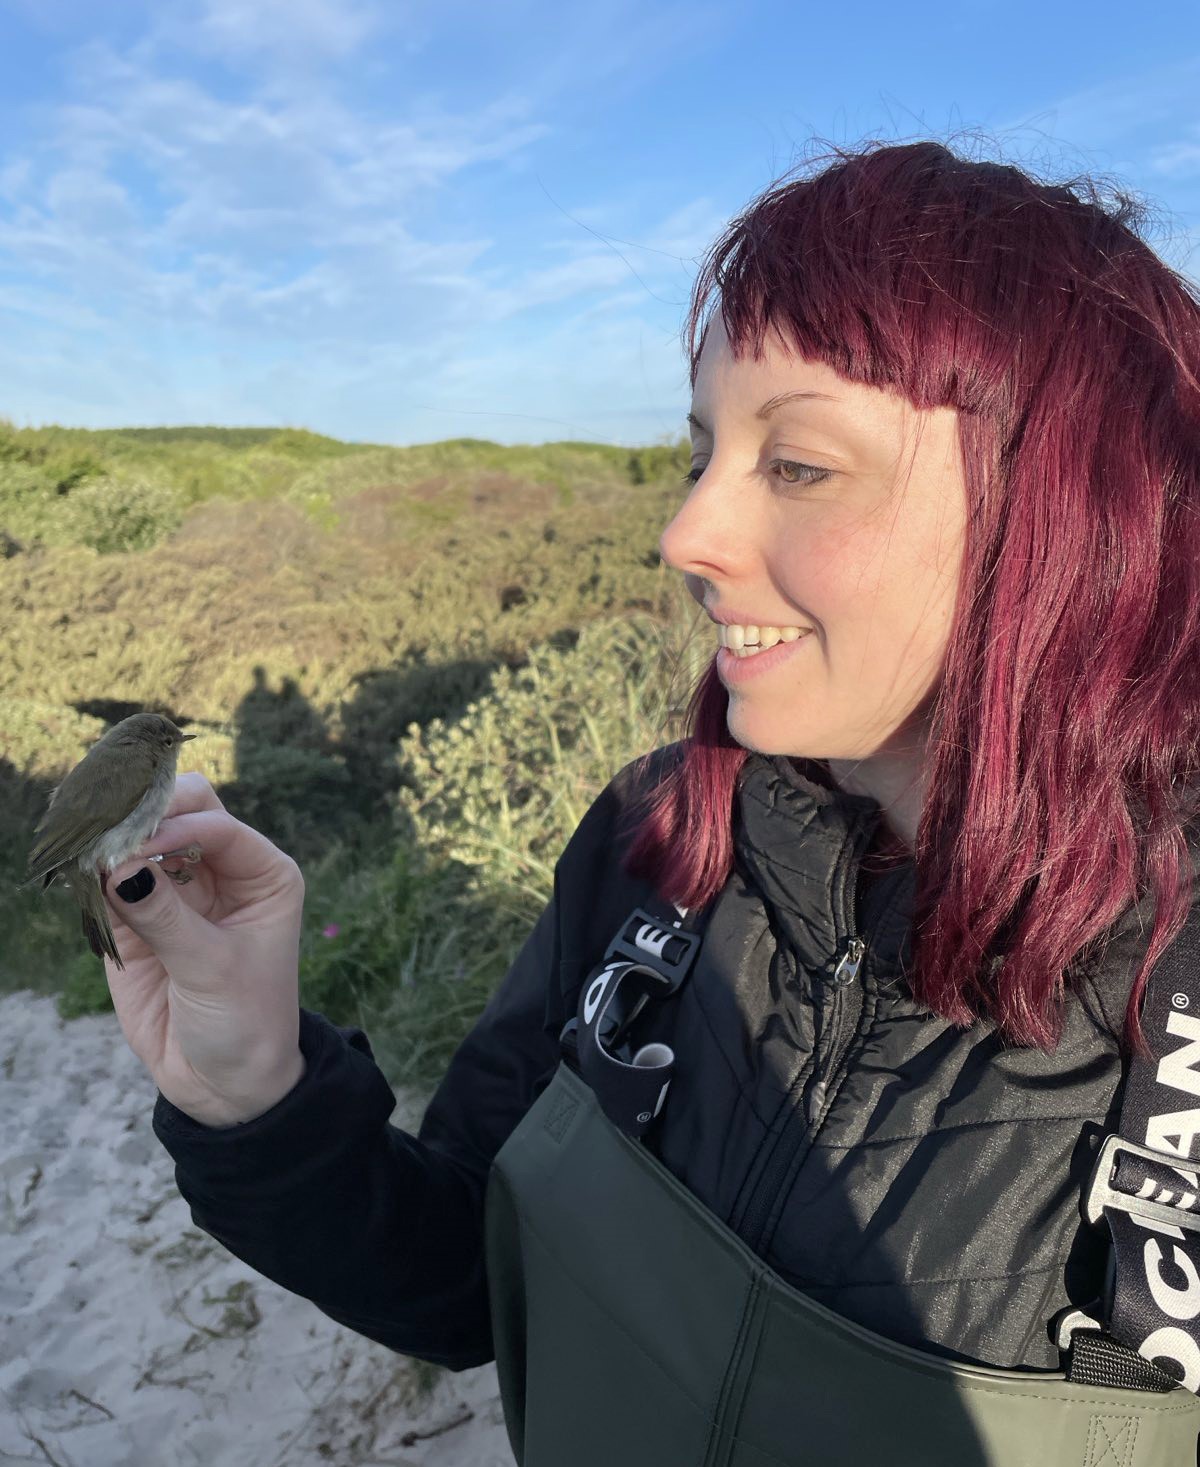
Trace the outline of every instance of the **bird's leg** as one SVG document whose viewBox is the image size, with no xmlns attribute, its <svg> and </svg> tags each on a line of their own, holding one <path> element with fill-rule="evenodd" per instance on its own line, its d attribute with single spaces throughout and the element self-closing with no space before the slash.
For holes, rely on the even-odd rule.
<svg viewBox="0 0 1200 1467">
<path fill-rule="evenodd" d="M 197 843 L 193 843 L 187 847 L 172 851 L 154 855 L 146 858 L 151 861 L 161 862 L 170 857 L 180 857 L 190 865 L 198 862 L 202 857 L 202 849 Z M 165 874 L 178 884 L 186 884 L 192 880 L 192 872 L 183 869 L 171 870 L 164 867 Z"/>
</svg>

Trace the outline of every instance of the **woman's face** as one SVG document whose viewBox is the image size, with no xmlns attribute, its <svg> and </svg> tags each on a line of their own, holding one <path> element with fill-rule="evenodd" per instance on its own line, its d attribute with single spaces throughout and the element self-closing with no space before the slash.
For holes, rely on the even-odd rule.
<svg viewBox="0 0 1200 1467">
<path fill-rule="evenodd" d="M 854 761 L 888 750 L 901 754 L 923 742 L 922 718 L 939 678 L 954 607 L 965 525 L 965 494 L 954 408 L 918 412 L 903 397 L 847 381 L 824 365 L 798 358 L 778 337 L 767 343 L 762 359 L 733 359 L 719 312 L 714 315 L 703 346 L 691 410 L 694 487 L 660 538 L 660 553 L 710 612 L 752 624 L 812 629 L 783 658 L 744 682 L 721 675 L 729 694 L 728 729 L 737 743 L 759 752 Z M 819 395 L 776 403 L 793 391 Z"/>
</svg>

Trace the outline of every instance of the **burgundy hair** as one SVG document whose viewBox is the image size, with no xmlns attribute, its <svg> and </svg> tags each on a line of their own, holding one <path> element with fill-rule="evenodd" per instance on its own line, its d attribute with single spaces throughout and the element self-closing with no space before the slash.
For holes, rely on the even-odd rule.
<svg viewBox="0 0 1200 1467">
<path fill-rule="evenodd" d="M 1011 1042 L 1054 1048 L 1073 959 L 1089 956 L 1120 916 L 1152 887 L 1156 922 L 1126 1010 L 1125 1039 L 1144 1053 L 1138 1010 L 1147 976 L 1184 921 L 1192 895 L 1188 844 L 1200 728 L 1200 302 L 1191 285 L 1139 238 L 1145 207 L 1120 189 L 1107 207 L 1091 179 L 1044 184 L 1014 166 L 962 158 L 937 141 L 833 149 L 828 167 L 774 184 L 729 225 L 704 258 L 685 325 L 692 386 L 714 295 L 735 355 L 759 354 L 768 328 L 851 381 L 902 393 L 917 409 L 957 408 L 969 514 L 957 602 L 940 683 L 932 699 L 925 802 L 917 832 L 911 990 L 916 1000 L 958 1026 L 989 1017 Z M 727 697 L 712 662 L 689 698 L 681 760 L 645 798 L 624 868 L 684 907 L 702 906 L 722 888 L 731 870 L 734 780 L 748 753 L 726 730 Z M 823 760 L 808 761 L 814 777 L 835 788 Z"/>
</svg>

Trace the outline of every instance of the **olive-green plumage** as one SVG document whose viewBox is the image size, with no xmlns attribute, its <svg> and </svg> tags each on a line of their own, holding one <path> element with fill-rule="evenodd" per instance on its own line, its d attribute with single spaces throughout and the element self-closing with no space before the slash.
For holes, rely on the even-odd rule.
<svg viewBox="0 0 1200 1467">
<path fill-rule="evenodd" d="M 81 905 L 82 929 L 93 952 L 123 967 L 111 930 L 104 890 L 109 873 L 136 853 L 155 832 L 173 796 L 179 745 L 196 736 L 182 733 L 170 719 L 157 713 L 134 714 L 109 729 L 51 793 L 48 807 L 35 831 L 35 841 L 28 858 L 29 879 L 22 886 L 41 880 L 45 890 L 59 876 Z"/>
</svg>

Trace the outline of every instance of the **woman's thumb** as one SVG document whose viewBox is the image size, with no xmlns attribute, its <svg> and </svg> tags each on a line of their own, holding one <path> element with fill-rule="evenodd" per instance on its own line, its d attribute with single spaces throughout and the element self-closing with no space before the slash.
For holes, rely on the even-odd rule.
<svg viewBox="0 0 1200 1467">
<path fill-rule="evenodd" d="M 174 883 L 160 870 L 156 872 L 153 864 L 127 863 L 114 869 L 106 882 L 106 896 L 117 915 L 161 957 L 173 949 L 184 945 L 188 929 L 197 916 L 174 889 Z M 194 946 L 194 935 L 190 944 Z"/>
</svg>

